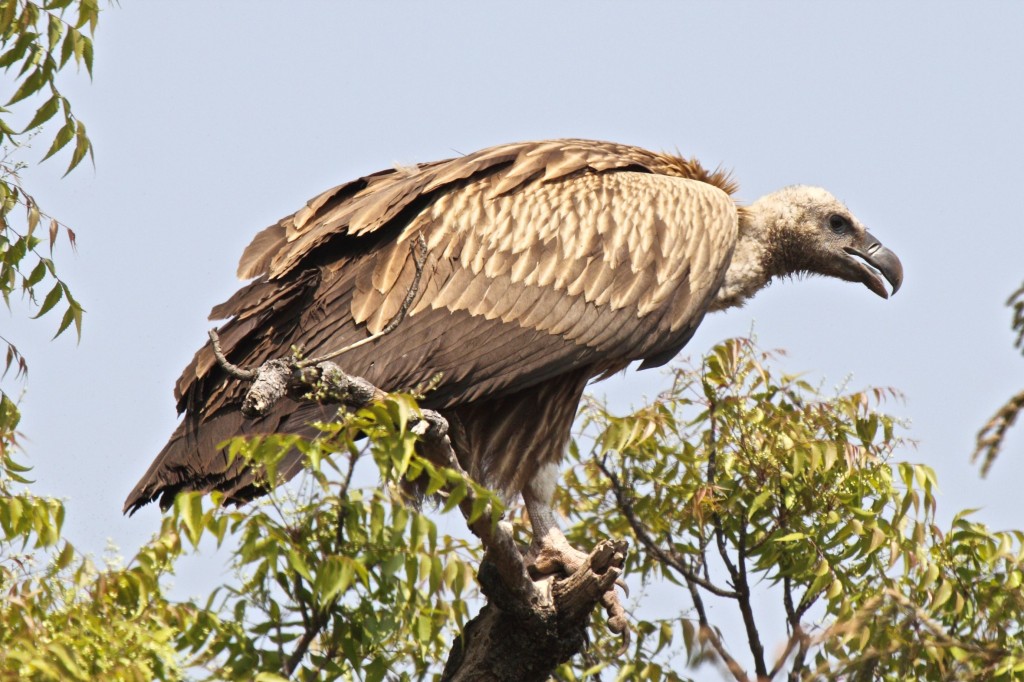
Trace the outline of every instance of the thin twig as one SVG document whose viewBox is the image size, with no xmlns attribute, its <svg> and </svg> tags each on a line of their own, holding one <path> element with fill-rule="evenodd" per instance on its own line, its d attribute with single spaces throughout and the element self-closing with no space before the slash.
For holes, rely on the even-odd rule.
<svg viewBox="0 0 1024 682">
<path fill-rule="evenodd" d="M 716 403 L 712 398 L 708 405 L 708 419 L 710 423 L 707 471 L 707 484 L 713 491 L 717 474 L 717 438 Z M 725 541 L 725 536 L 720 515 L 715 511 L 712 516 L 716 542 L 719 553 L 728 571 L 734 586 L 739 579 L 739 574 L 728 553 Z"/>
<path fill-rule="evenodd" d="M 755 671 L 759 679 L 767 679 L 767 668 L 764 656 L 764 648 L 759 635 L 750 599 L 751 593 L 747 579 L 746 566 L 746 526 L 741 524 L 738 542 L 738 555 L 737 559 L 739 580 L 736 588 L 740 595 L 737 601 L 743 618 L 750 650 L 754 658 Z"/>
<path fill-rule="evenodd" d="M 785 648 L 778 658 L 774 666 L 767 676 L 768 679 L 772 679 L 781 671 L 792 652 L 799 644 L 802 649 L 806 637 L 801 629 L 791 635 L 787 641 Z M 790 678 L 794 680 L 791 670 Z M 798 669 L 794 664 L 794 671 Z"/>
<path fill-rule="evenodd" d="M 325 362 L 357 348 L 377 340 L 393 332 L 405 318 L 418 292 L 424 266 L 428 254 L 426 240 L 419 233 L 415 240 L 409 245 L 414 257 L 415 271 L 414 279 L 399 310 L 386 327 L 379 332 L 320 357 L 292 361 L 293 368 L 301 369 Z M 211 341 L 213 352 L 221 367 L 232 377 L 244 381 L 254 381 L 258 375 L 258 371 L 245 369 L 231 363 L 222 351 L 217 330 L 210 330 L 208 334 Z"/>
<path fill-rule="evenodd" d="M 405 318 L 418 292 L 423 269 L 428 252 L 426 242 L 422 234 L 418 234 L 416 240 L 409 245 L 414 257 L 415 271 L 414 279 L 399 310 L 387 326 L 377 333 L 320 357 L 308 359 L 297 362 L 296 366 L 300 368 L 318 364 L 325 361 L 333 359 L 345 353 L 374 341 L 393 332 Z"/>
<path fill-rule="evenodd" d="M 282 667 L 282 673 L 286 678 L 291 676 L 307 652 L 313 641 L 326 624 L 329 616 L 329 609 L 321 610 L 314 614 L 314 618 L 312 623 L 304 629 L 303 633 L 292 654 L 285 662 Z"/>
<path fill-rule="evenodd" d="M 286 660 L 282 668 L 284 675 L 288 677 L 293 673 L 307 652 L 314 638 L 326 627 L 329 615 L 334 609 L 340 597 L 336 595 L 325 608 L 315 610 L 311 618 L 305 606 L 304 600 L 299 599 L 303 624 L 303 634 L 292 653 Z M 345 499 L 353 477 L 356 461 L 356 457 L 350 457 L 348 470 L 338 495 L 339 500 Z M 337 541 L 339 545 L 344 541 L 343 525 L 348 513 L 347 507 L 343 506 L 339 509 L 336 533 Z M 300 577 L 296 574 L 295 579 L 297 592 L 300 585 Z M 279 650 L 283 645 L 279 641 Z M 282 660 L 284 658 L 282 649 Z"/>
<path fill-rule="evenodd" d="M 736 592 L 722 589 L 699 575 L 686 565 L 678 553 L 666 551 L 653 540 L 637 518 L 631 501 L 615 474 L 605 466 L 604 462 L 598 461 L 597 465 L 609 480 L 616 500 L 616 505 L 629 524 L 640 543 L 659 561 L 681 574 L 684 578 L 693 582 L 706 590 L 719 597 L 735 599 L 739 596 Z"/>
<path fill-rule="evenodd" d="M 745 553 L 746 533 L 745 525 L 740 525 L 737 560 L 734 564 L 727 550 L 725 533 L 720 514 L 716 510 L 712 515 L 717 547 L 721 558 L 730 576 L 732 584 L 738 595 L 736 599 L 744 622 L 749 647 L 754 658 L 755 670 L 758 679 L 767 679 L 767 667 L 764 661 L 764 650 L 756 626 L 750 600 L 750 590 L 746 577 Z M 717 474 L 717 436 L 716 403 L 714 399 L 709 399 L 708 416 L 710 426 L 707 474 L 707 484 L 713 488 Z"/>
<path fill-rule="evenodd" d="M 219 335 L 215 329 L 211 329 L 208 333 L 212 346 L 215 357 L 222 369 L 234 378 L 246 381 L 253 381 L 257 376 L 256 370 L 246 370 L 228 361 L 222 350 L 220 344 Z"/>
<path fill-rule="evenodd" d="M 703 601 L 694 581 L 687 579 L 687 586 L 698 615 L 698 620 L 700 627 L 700 634 L 709 641 L 737 682 L 750 682 L 742 667 L 727 651 L 714 629 L 709 623 Z"/>
</svg>

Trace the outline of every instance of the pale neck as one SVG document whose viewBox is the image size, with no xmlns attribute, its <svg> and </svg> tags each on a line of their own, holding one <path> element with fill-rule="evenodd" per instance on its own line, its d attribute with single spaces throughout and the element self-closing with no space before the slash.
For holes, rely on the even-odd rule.
<svg viewBox="0 0 1024 682">
<path fill-rule="evenodd" d="M 737 241 L 731 261 L 725 275 L 724 281 L 708 310 L 715 311 L 741 306 L 770 282 L 772 274 L 769 264 L 770 260 L 767 252 L 768 230 L 764 216 L 756 204 L 740 210 L 738 236 Z"/>
</svg>

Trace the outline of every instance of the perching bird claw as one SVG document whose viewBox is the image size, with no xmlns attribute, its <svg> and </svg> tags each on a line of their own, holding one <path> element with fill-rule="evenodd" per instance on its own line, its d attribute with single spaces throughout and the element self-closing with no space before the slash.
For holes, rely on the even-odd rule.
<svg viewBox="0 0 1024 682">
<path fill-rule="evenodd" d="M 626 540 L 603 541 L 589 554 L 572 546 L 558 528 L 550 528 L 541 539 L 535 539 L 525 558 L 530 575 L 535 579 L 560 573 L 567 579 L 579 575 L 581 571 L 591 571 L 599 577 L 602 592 L 600 601 L 605 610 L 609 629 L 623 639 L 617 655 L 624 654 L 630 643 L 630 633 L 627 614 L 615 589 L 618 585 L 628 597 L 628 587 L 620 575 L 628 544 Z"/>
</svg>

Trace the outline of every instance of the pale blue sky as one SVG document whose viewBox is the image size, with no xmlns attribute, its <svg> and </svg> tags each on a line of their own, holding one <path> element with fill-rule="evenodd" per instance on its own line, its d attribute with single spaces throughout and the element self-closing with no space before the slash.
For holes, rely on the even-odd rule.
<svg viewBox="0 0 1024 682">
<path fill-rule="evenodd" d="M 57 320 L 30 322 L 3 314 L 2 323 L 32 362 L 22 422 L 39 492 L 68 498 L 68 537 L 97 553 L 110 536 L 128 553 L 159 526 L 156 508 L 123 519 L 121 502 L 176 424 L 171 385 L 208 330 L 207 311 L 235 290 L 234 265 L 252 235 L 331 185 L 393 164 L 433 160 L 507 141 L 567 136 L 606 139 L 684 153 L 733 170 L 744 201 L 793 183 L 820 184 L 836 194 L 905 263 L 905 287 L 888 303 L 858 285 L 816 279 L 776 284 L 743 309 L 709 317 L 684 353 L 700 354 L 720 339 L 755 329 L 762 346 L 789 350 L 783 368 L 835 384 L 897 386 L 907 397 L 889 409 L 913 422 L 908 435 L 920 444 L 898 456 L 937 468 L 943 518 L 964 507 L 983 507 L 978 517 L 997 527 L 1024 527 L 1019 504 L 1024 438 L 1016 431 L 988 481 L 967 463 L 975 432 L 1002 400 L 1024 384 L 1024 362 L 1013 349 L 1005 298 L 1023 278 L 1024 235 L 1019 200 L 1024 183 L 1024 5 L 1017 3 L 682 3 L 407 3 L 127 2 L 103 12 L 96 38 L 95 80 L 68 80 L 67 89 L 96 146 L 96 164 L 59 181 L 59 163 L 25 173 L 44 208 L 77 229 L 79 253 L 59 252 L 57 262 L 87 311 L 81 345 L 68 338 L 47 344 Z M 662 375 L 650 370 L 600 385 L 627 403 L 660 390 Z"/>
</svg>

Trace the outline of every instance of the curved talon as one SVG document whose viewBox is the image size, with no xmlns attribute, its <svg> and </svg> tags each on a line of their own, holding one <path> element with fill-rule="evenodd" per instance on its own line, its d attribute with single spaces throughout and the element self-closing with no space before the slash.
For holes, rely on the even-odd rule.
<svg viewBox="0 0 1024 682">
<path fill-rule="evenodd" d="M 570 545 L 561 532 L 556 529 L 536 539 L 524 556 L 530 575 L 535 578 L 556 573 L 573 575 L 589 560 L 593 569 L 596 561 L 602 572 L 610 566 L 615 566 L 616 573 L 620 573 L 628 544 L 621 540 L 605 546 L 596 548 L 593 553 L 588 554 Z M 621 637 L 622 643 L 616 654 L 620 656 L 627 652 L 631 643 L 629 620 L 615 587 L 620 587 L 627 598 L 630 594 L 629 587 L 621 576 L 608 583 L 608 589 L 601 595 L 600 602 L 607 616 L 607 624 L 610 631 Z"/>
<path fill-rule="evenodd" d="M 630 631 L 627 626 L 621 634 L 622 640 L 622 644 L 619 649 L 615 653 L 615 657 L 621 657 L 627 653 L 631 643 L 631 636 Z"/>
<path fill-rule="evenodd" d="M 622 639 L 622 643 L 620 647 L 616 652 L 616 657 L 624 655 L 627 651 L 631 642 L 631 635 L 625 610 L 619 601 L 617 595 L 613 589 L 601 596 L 601 602 L 608 615 L 608 627 L 614 633 L 620 635 Z"/>
</svg>

